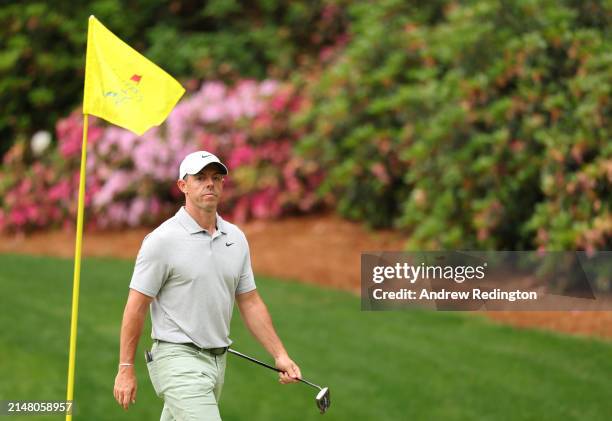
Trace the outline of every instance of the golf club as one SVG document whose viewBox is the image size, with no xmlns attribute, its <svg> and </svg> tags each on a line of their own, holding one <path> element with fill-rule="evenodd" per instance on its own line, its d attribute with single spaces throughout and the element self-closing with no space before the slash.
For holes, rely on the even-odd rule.
<svg viewBox="0 0 612 421">
<path fill-rule="evenodd" d="M 323 415 L 329 407 L 331 403 L 330 396 L 330 392 L 328 387 L 321 387 L 304 379 L 298 379 L 299 381 L 304 383 L 319 390 L 315 398 L 317 407 Z M 248 360 L 262 366 L 270 369 L 277 372 L 282 372 L 282 370 L 267 364 L 256 359 L 241 353 L 232 349 L 228 348 L 228 352 Z"/>
</svg>

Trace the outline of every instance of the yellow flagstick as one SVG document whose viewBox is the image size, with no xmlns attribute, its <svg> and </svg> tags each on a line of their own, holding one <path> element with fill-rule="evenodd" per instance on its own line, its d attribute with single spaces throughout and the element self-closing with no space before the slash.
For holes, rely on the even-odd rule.
<svg viewBox="0 0 612 421">
<path fill-rule="evenodd" d="M 94 16 L 90 16 L 88 26 L 83 106 L 84 119 L 77 217 L 71 323 L 67 393 L 67 400 L 73 402 L 79 294 L 86 176 L 86 164 L 88 115 L 92 115 L 100 117 L 114 124 L 127 129 L 138 135 L 142 134 L 151 127 L 159 125 L 164 121 L 185 91 L 181 85 L 163 70 L 133 49 L 101 24 Z M 71 421 L 72 415 L 66 414 L 66 421 Z"/>
<path fill-rule="evenodd" d="M 70 336 L 68 375 L 67 394 L 67 401 L 73 401 L 74 391 L 75 363 L 79 297 L 80 275 L 84 215 L 84 207 L 86 176 L 88 114 L 84 114 L 83 127 L 83 134 L 78 201 L 76 239 L 73 284 L 72 306 Z M 66 414 L 66 421 L 72 421 L 72 414 Z"/>
</svg>

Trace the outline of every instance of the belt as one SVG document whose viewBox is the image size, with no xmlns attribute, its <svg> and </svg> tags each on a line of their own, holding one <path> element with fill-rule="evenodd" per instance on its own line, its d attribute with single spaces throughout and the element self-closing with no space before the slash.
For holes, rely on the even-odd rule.
<svg viewBox="0 0 612 421">
<path fill-rule="evenodd" d="M 170 343 L 176 345 L 182 345 L 190 347 L 200 352 L 206 352 L 213 355 L 218 356 L 222 355 L 227 351 L 228 347 L 210 348 L 202 348 L 197 345 L 193 343 L 175 343 L 161 340 L 155 339 L 155 342 L 160 343 Z"/>
</svg>

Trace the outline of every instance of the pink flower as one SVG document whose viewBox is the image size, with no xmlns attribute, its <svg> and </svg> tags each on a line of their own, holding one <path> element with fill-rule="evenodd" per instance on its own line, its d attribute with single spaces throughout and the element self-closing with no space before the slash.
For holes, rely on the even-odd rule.
<svg viewBox="0 0 612 421">
<path fill-rule="evenodd" d="M 103 128 L 96 125 L 90 123 L 88 129 L 88 146 L 92 146 L 95 145 L 102 136 L 104 132 Z"/>
<path fill-rule="evenodd" d="M 62 212 L 59 207 L 57 207 L 53 206 L 49 211 L 49 215 L 51 220 L 54 221 L 58 221 L 60 220 L 62 216 Z"/>
<path fill-rule="evenodd" d="M 251 217 L 274 217 L 289 209 L 309 209 L 319 202 L 314 190 L 320 183 L 324 174 L 316 165 L 293 157 L 293 142 L 300 136 L 288 124 L 288 114 L 302 106 L 302 100 L 289 85 L 272 80 L 240 80 L 231 88 L 218 81 L 204 83 L 198 93 L 183 99 L 173 111 L 164 125 L 153 128 L 140 137 L 114 125 L 98 124 L 96 118 L 90 118 L 88 145 L 86 204 L 93 204 L 94 215 L 89 219 L 100 226 L 136 225 L 150 222 L 171 212 L 184 195 L 175 186 L 179 164 L 185 155 L 199 149 L 210 151 L 226 161 L 231 170 L 244 167 L 243 177 L 227 178 L 224 202 L 238 222 Z M 18 176 L 12 186 L 5 187 L 3 201 L 4 210 L 0 217 L 0 229 L 10 226 L 17 230 L 58 223 L 73 228 L 79 177 L 78 165 L 81 149 L 83 118 L 78 110 L 57 123 L 58 151 L 62 158 L 47 164 L 35 162 L 29 171 L 19 170 L 24 176 Z M 24 151 L 15 146 L 7 155 L 7 164 L 17 168 L 23 160 Z"/>
<path fill-rule="evenodd" d="M 97 158 L 93 149 L 89 148 L 88 149 L 87 159 L 86 168 L 87 172 L 89 173 L 94 172 L 97 164 Z"/>
<path fill-rule="evenodd" d="M 50 188 L 48 192 L 48 199 L 54 202 L 57 201 L 66 201 L 70 199 L 70 194 L 71 190 L 70 183 L 66 180 L 61 180 L 55 185 Z"/>
<path fill-rule="evenodd" d="M 258 112 L 260 107 L 260 103 L 257 97 L 258 91 L 257 84 L 251 80 L 246 80 L 238 83 L 237 87 L 232 94 L 241 104 L 241 115 L 247 117 L 254 117 Z"/>
<path fill-rule="evenodd" d="M 296 193 L 302 189 L 298 180 L 295 176 L 295 174 L 297 167 L 297 163 L 295 159 L 292 159 L 288 164 L 283 167 L 283 174 L 285 185 L 289 193 Z"/>
<path fill-rule="evenodd" d="M 118 226 L 126 222 L 128 215 L 128 211 L 125 204 L 121 203 L 113 203 L 108 207 L 107 214 L 109 225 Z"/>
<path fill-rule="evenodd" d="M 244 79 L 239 81 L 236 85 L 235 91 L 241 96 L 255 96 L 258 90 L 257 82 L 252 79 Z"/>
<path fill-rule="evenodd" d="M 272 116 L 268 114 L 264 113 L 257 115 L 253 120 L 252 127 L 255 132 L 264 130 L 269 128 L 273 122 Z"/>
<path fill-rule="evenodd" d="M 230 168 L 234 169 L 240 166 L 250 164 L 253 160 L 255 156 L 253 149 L 249 146 L 241 146 L 234 149 L 229 160 L 229 164 Z"/>
<path fill-rule="evenodd" d="M 32 204 L 31 204 L 24 206 L 24 212 L 26 216 L 27 219 L 33 221 L 37 219 L 39 215 L 39 212 L 38 207 Z"/>
<path fill-rule="evenodd" d="M 158 142 L 143 142 L 135 146 L 132 157 L 136 170 L 142 175 L 148 175 L 155 176 L 159 168 L 163 168 L 158 164 L 164 161 L 164 158 L 167 154 L 163 145 Z"/>
<path fill-rule="evenodd" d="M 136 143 L 138 136 L 130 131 L 122 129 L 117 137 L 117 144 L 121 152 L 127 155 L 133 148 Z"/>
<path fill-rule="evenodd" d="M 273 95 L 276 91 L 278 86 L 278 82 L 273 80 L 267 79 L 266 78 L 259 86 L 259 94 L 263 96 L 269 96 Z"/>
<path fill-rule="evenodd" d="M 248 143 L 248 137 L 247 133 L 240 131 L 242 132 L 237 132 L 233 133 L 231 137 L 232 147 L 239 147 L 246 146 Z"/>
<path fill-rule="evenodd" d="M 20 228 L 26 224 L 27 220 L 27 215 L 25 211 L 17 207 L 13 208 L 10 214 L 9 219 L 10 223 L 15 226 L 15 227 Z"/>
<path fill-rule="evenodd" d="M 251 118 L 255 116 L 259 111 L 261 107 L 259 103 L 255 100 L 251 98 L 247 98 L 249 99 L 243 99 L 242 104 L 242 113 L 244 117 L 248 117 Z"/>
<path fill-rule="evenodd" d="M 87 179 L 87 187 L 85 193 L 85 205 L 88 206 L 92 203 L 94 198 L 101 189 L 101 181 L 94 177 L 90 176 Z"/>
<path fill-rule="evenodd" d="M 101 139 L 96 146 L 97 151 L 102 155 L 106 155 L 110 154 L 112 150 L 116 143 L 115 138 L 119 135 L 120 131 L 119 129 L 111 126 L 106 129 L 104 135 Z"/>
<path fill-rule="evenodd" d="M 173 109 L 168 118 L 166 125 L 169 138 L 180 138 L 191 125 L 191 108 L 188 102 L 181 102 Z M 151 137 L 157 138 L 157 134 Z"/>
<path fill-rule="evenodd" d="M 278 112 L 280 112 L 286 109 L 288 105 L 289 101 L 289 96 L 287 92 L 279 92 L 278 94 L 273 97 L 270 103 L 270 107 L 273 111 Z"/>
<path fill-rule="evenodd" d="M 94 206 L 101 207 L 109 204 L 115 198 L 116 194 L 126 189 L 132 183 L 134 178 L 132 174 L 124 170 L 115 172 L 111 176 L 102 187 L 98 193 L 94 196 L 93 201 Z"/>
<path fill-rule="evenodd" d="M 199 94 L 203 99 L 205 101 L 220 101 L 224 98 L 226 90 L 225 86 L 222 82 L 216 81 L 211 81 L 203 84 Z"/>
<path fill-rule="evenodd" d="M 278 193 L 276 189 L 268 188 L 253 195 L 252 200 L 252 213 L 255 218 L 270 218 L 279 216 L 281 211 L 278 200 Z"/>
<path fill-rule="evenodd" d="M 35 162 L 32 166 L 32 170 L 36 178 L 43 178 L 45 173 L 45 169 L 41 162 Z"/>
<path fill-rule="evenodd" d="M 82 127 L 76 120 L 75 112 L 71 116 L 58 122 L 56 128 L 56 132 L 59 144 L 59 148 L 61 155 L 65 158 L 69 158 L 79 154 L 82 142 Z"/>
<path fill-rule="evenodd" d="M 162 209 L 160 202 L 156 197 L 154 197 L 150 199 L 149 209 L 149 213 L 152 217 L 156 218 L 155 217 L 159 216 Z"/>
<path fill-rule="evenodd" d="M 212 123 L 216 122 L 220 120 L 224 117 L 224 109 L 222 105 L 214 103 L 210 103 L 208 104 L 204 104 L 202 110 L 200 118 L 206 123 Z"/>
<path fill-rule="evenodd" d="M 319 54 L 319 58 L 322 62 L 326 62 L 330 60 L 333 56 L 335 52 L 335 48 L 330 46 L 322 48 Z"/>
<path fill-rule="evenodd" d="M 240 198 L 236 204 L 233 208 L 232 217 L 233 221 L 237 223 L 241 223 L 246 221 L 249 215 L 249 207 L 250 203 L 249 198 L 245 196 L 245 197 Z"/>
<path fill-rule="evenodd" d="M 15 187 L 13 189 L 7 192 L 5 198 L 4 196 L 4 201 L 5 203 L 9 208 L 17 204 L 18 199 L 20 195 Z"/>
<path fill-rule="evenodd" d="M 26 178 L 21 181 L 18 185 L 16 191 L 17 191 L 17 195 L 23 196 L 28 194 L 32 192 L 33 188 L 32 180 L 28 178 Z"/>
<path fill-rule="evenodd" d="M 290 154 L 291 147 L 287 141 L 283 141 L 273 140 L 274 141 L 269 141 L 262 145 L 258 148 L 257 153 L 259 159 L 269 161 L 275 164 L 282 164 L 286 163 L 289 158 Z"/>
<path fill-rule="evenodd" d="M 147 209 L 147 205 L 145 200 L 141 198 L 135 198 L 132 202 L 129 208 L 127 219 L 127 224 L 131 226 L 136 226 L 140 224 L 141 220 Z"/>
<path fill-rule="evenodd" d="M 226 99 L 224 104 L 225 110 L 225 115 L 229 118 L 233 120 L 237 120 L 242 116 L 243 112 L 243 105 L 241 101 L 235 96 L 231 96 Z"/>
</svg>

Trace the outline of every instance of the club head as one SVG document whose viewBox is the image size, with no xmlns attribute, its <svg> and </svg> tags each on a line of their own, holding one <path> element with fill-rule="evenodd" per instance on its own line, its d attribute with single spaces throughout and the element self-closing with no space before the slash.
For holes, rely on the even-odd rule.
<svg viewBox="0 0 612 421">
<path fill-rule="evenodd" d="M 330 396 L 330 392 L 328 387 L 323 387 L 319 392 L 316 397 L 316 402 L 317 406 L 319 409 L 321 414 L 324 414 L 329 407 L 331 403 Z"/>
</svg>

